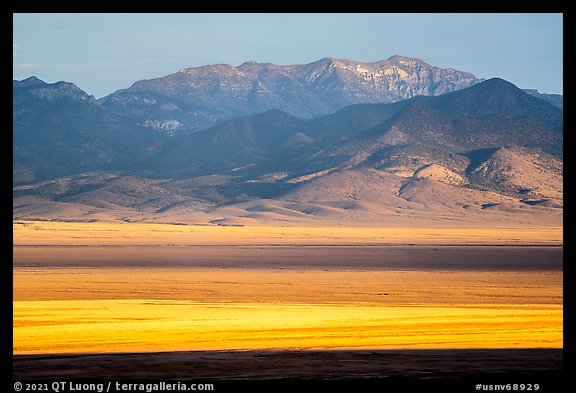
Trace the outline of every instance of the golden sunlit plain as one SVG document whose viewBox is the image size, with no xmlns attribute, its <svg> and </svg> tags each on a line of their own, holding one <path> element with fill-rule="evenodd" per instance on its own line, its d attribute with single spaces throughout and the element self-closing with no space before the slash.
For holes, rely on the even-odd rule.
<svg viewBox="0 0 576 393">
<path fill-rule="evenodd" d="M 353 244 L 359 246 L 350 253 L 392 253 L 392 248 L 365 248 L 375 244 L 421 244 L 425 250 L 435 244 L 561 244 L 562 229 L 552 228 L 531 232 L 511 229 L 479 230 L 445 229 L 371 228 L 220 227 L 142 224 L 22 222 L 14 224 L 14 354 L 133 352 L 257 349 L 351 349 L 562 348 L 562 271 L 557 269 L 521 270 L 479 269 L 481 261 L 470 266 L 471 270 L 443 268 L 437 261 L 434 269 L 390 268 L 383 265 L 332 267 L 321 265 L 327 256 L 308 252 L 293 266 L 267 265 L 264 259 L 255 267 L 236 266 L 231 262 L 240 249 L 221 245 L 245 245 L 253 247 L 241 258 L 251 260 L 263 251 L 268 259 L 276 253 L 281 256 L 282 248 L 266 248 L 292 245 L 336 247 Z M 215 265 L 187 263 L 186 255 L 204 243 L 209 251 L 202 251 L 196 259 L 204 259 Z M 136 261 L 125 262 L 132 256 L 153 255 L 142 266 Z M 285 261 L 299 258 L 284 254 Z M 110 256 L 117 252 L 118 264 Z M 58 260 L 50 260 L 52 252 Z M 179 248 L 173 244 L 191 246 Z"/>
<path fill-rule="evenodd" d="M 32 222 L 19 221 L 13 224 L 14 245 L 181 245 L 193 244 L 198 245 L 268 245 L 272 244 L 297 245 L 315 245 L 320 244 L 333 245 L 352 244 L 356 245 L 379 244 L 546 244 L 562 244 L 562 227 L 508 228 L 491 227 L 467 228 L 463 227 L 447 228 L 393 227 L 344 227 L 244 226 L 185 225 L 122 223 Z"/>
<path fill-rule="evenodd" d="M 348 304 L 334 305 L 271 303 L 202 303 L 154 300 L 123 300 L 83 301 L 24 301 L 15 303 L 15 353 L 141 352 L 152 351 L 256 349 L 312 349 L 357 348 L 368 349 L 429 348 L 471 348 L 562 347 L 561 307 L 547 305 L 526 307 L 481 305 L 474 307 L 463 305 L 441 306 L 433 305 L 387 306 Z"/>
</svg>

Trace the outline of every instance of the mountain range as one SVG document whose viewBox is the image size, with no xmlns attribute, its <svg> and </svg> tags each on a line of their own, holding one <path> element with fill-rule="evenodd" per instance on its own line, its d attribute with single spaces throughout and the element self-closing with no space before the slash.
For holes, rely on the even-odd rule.
<svg viewBox="0 0 576 393">
<path fill-rule="evenodd" d="M 320 221 L 371 223 L 434 222 L 441 225 L 453 222 L 528 222 L 536 218 L 543 223 L 558 223 L 562 217 L 563 183 L 563 117 L 561 100 L 522 90 L 502 79 L 479 80 L 469 73 L 433 67 L 415 59 L 395 56 L 387 60 L 369 64 L 328 58 L 303 66 L 280 66 L 247 62 L 238 67 L 218 65 L 187 69 L 159 79 L 143 81 L 98 100 L 68 82 L 48 84 L 34 77 L 13 82 L 13 149 L 14 219 L 100 220 L 105 219 L 230 224 L 275 221 L 308 223 Z"/>
<path fill-rule="evenodd" d="M 101 105 L 115 113 L 131 116 L 141 124 L 164 132 L 195 131 L 207 128 L 222 120 L 264 112 L 271 109 L 278 109 L 302 118 L 310 118 L 329 114 L 346 106 L 359 103 L 390 103 L 420 95 L 437 95 L 467 87 L 480 81 L 471 74 L 450 69 L 434 67 L 420 60 L 399 56 L 394 56 L 389 59 L 372 63 L 366 63 L 330 58 L 325 58 L 310 64 L 282 66 L 266 63 L 246 62 L 237 67 L 221 64 L 185 69 L 173 74 L 155 79 L 138 81 L 127 89 L 120 90 L 100 100 Z"/>
</svg>

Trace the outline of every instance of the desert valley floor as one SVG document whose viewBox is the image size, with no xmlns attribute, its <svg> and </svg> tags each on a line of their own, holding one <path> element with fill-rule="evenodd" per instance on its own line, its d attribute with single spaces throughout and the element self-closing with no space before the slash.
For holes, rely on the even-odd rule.
<svg viewBox="0 0 576 393">
<path fill-rule="evenodd" d="M 260 356 L 303 356 L 328 356 L 326 375 L 361 375 L 354 353 L 408 350 L 430 355 L 439 350 L 463 357 L 461 350 L 504 350 L 500 356 L 519 370 L 539 357 L 544 370 L 559 370 L 561 361 L 558 350 L 562 348 L 562 228 L 533 229 L 389 228 L 242 227 L 106 223 L 14 222 L 14 374 L 21 377 L 94 376 L 101 358 L 87 354 L 101 354 L 114 364 L 149 352 L 147 362 L 164 361 L 180 353 L 175 365 L 202 355 L 209 359 L 221 353 L 221 367 L 244 361 L 257 366 Z M 265 378 L 282 375 L 282 368 L 274 369 L 254 367 L 228 375 L 237 378 Z M 335 374 L 328 366 L 338 358 L 351 360 Z M 371 366 L 385 373 L 384 360 L 372 357 Z M 69 367 L 74 356 L 83 356 L 86 367 Z M 105 372 L 122 374 L 120 365 Z M 208 377 L 199 366 L 194 373 Z M 369 368 L 369 376 L 377 371 Z"/>
</svg>

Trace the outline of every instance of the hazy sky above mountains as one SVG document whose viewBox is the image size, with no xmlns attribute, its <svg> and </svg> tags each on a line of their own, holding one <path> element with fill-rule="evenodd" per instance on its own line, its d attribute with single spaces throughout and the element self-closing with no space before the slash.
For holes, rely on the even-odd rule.
<svg viewBox="0 0 576 393">
<path fill-rule="evenodd" d="M 309 63 L 327 57 L 372 62 L 399 55 L 418 58 L 434 66 L 470 72 L 480 78 L 501 77 L 523 88 L 535 88 L 544 93 L 563 93 L 563 14 L 13 14 L 13 78 L 19 80 L 34 75 L 48 82 L 64 80 L 74 83 L 90 94 L 100 97 L 119 89 L 128 87 L 137 80 L 160 77 L 190 67 L 220 63 L 237 66 L 246 61 L 268 62 L 281 65 Z"/>
</svg>

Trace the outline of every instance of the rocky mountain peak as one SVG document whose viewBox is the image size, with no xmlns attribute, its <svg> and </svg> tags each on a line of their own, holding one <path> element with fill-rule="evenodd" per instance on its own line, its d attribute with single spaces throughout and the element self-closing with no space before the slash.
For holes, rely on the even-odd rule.
<svg viewBox="0 0 576 393">
<path fill-rule="evenodd" d="M 429 66 L 428 64 L 421 60 L 416 58 L 412 58 L 404 56 L 398 55 L 393 55 L 386 60 L 386 62 L 398 65 L 411 66 L 413 66 L 417 64 L 423 64 Z"/>
<path fill-rule="evenodd" d="M 73 83 L 61 81 L 49 84 L 34 76 L 33 76 L 21 81 L 13 81 L 13 88 L 16 90 L 25 90 L 38 99 L 45 101 L 53 101 L 65 98 L 71 99 L 77 101 L 97 103 L 95 98 L 85 92 Z"/>
<path fill-rule="evenodd" d="M 551 104 L 526 93 L 511 83 L 500 78 L 491 78 L 468 89 L 453 92 L 439 97 L 435 102 L 436 107 L 445 112 L 454 112 L 475 114 L 482 115 L 488 115 L 504 113 L 516 116 L 532 116 L 537 113 L 540 118 L 547 121 L 553 119 L 554 127 L 561 130 L 561 123 L 558 117 L 556 108 Z"/>
<path fill-rule="evenodd" d="M 13 85 L 14 87 L 23 88 L 32 88 L 41 86 L 45 86 L 46 84 L 45 82 L 35 76 L 32 76 L 27 78 L 20 81 L 16 80 L 13 81 Z"/>
<path fill-rule="evenodd" d="M 179 73 L 187 76 L 191 76 L 213 74 L 218 74 L 222 76 L 237 74 L 238 72 L 236 68 L 228 64 L 214 64 L 212 65 L 207 65 L 196 67 L 187 68 L 180 71 Z"/>
</svg>

